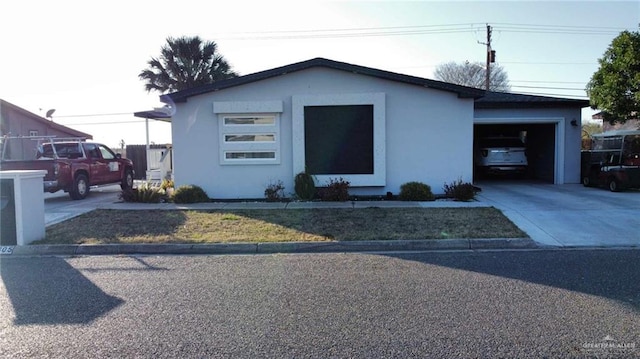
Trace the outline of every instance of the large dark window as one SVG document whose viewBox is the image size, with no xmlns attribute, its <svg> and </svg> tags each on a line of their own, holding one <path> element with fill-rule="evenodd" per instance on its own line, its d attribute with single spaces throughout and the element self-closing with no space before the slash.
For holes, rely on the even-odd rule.
<svg viewBox="0 0 640 359">
<path fill-rule="evenodd" d="M 306 169 L 311 174 L 325 175 L 374 174 L 374 167 L 373 114 L 373 105 L 343 105 L 341 106 L 304 106 L 305 161 Z"/>
</svg>

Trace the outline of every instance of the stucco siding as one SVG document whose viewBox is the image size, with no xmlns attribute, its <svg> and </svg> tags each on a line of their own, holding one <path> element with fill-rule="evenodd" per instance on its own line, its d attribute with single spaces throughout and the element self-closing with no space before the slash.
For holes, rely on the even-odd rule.
<svg viewBox="0 0 640 359">
<path fill-rule="evenodd" d="M 281 180 L 284 184 L 287 196 L 293 192 L 293 129 L 292 96 L 327 95 L 384 93 L 385 113 L 385 174 L 384 185 L 372 187 L 361 187 L 350 190 L 354 194 L 384 195 L 388 191 L 397 194 L 401 184 L 410 181 L 422 181 L 432 186 L 435 193 L 442 193 L 442 184 L 460 178 L 470 182 L 472 175 L 473 99 L 459 99 L 456 94 L 340 71 L 323 68 L 314 68 L 201 95 L 190 97 L 187 102 L 177 104 L 177 111 L 172 120 L 172 132 L 174 147 L 174 177 L 177 185 L 194 184 L 202 186 L 211 198 L 262 198 L 267 185 Z M 226 165 L 221 162 L 218 152 L 220 148 L 219 117 L 213 110 L 213 102 L 281 101 L 283 106 L 279 118 L 279 152 L 280 160 L 278 164 L 244 165 Z"/>
</svg>

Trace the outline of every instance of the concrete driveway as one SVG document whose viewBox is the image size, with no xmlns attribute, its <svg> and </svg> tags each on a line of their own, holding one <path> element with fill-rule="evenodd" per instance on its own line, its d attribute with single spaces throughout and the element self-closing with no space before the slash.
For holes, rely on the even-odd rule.
<svg viewBox="0 0 640 359">
<path fill-rule="evenodd" d="M 116 184 L 98 187 L 92 187 L 89 196 L 83 200 L 72 200 L 68 194 L 62 191 L 59 191 L 53 194 L 49 193 L 44 193 L 45 217 L 45 225 L 47 226 L 58 223 L 90 211 L 95 209 L 104 204 L 112 203 L 119 200 L 119 195 L 121 191 L 120 186 Z"/>
<path fill-rule="evenodd" d="M 578 184 L 557 185 L 532 183 L 504 182 L 497 182 L 478 183 L 482 190 L 478 199 L 499 209 L 534 240 L 541 245 L 569 247 L 594 246 L 614 247 L 619 246 L 640 246 L 640 191 L 634 190 L 615 193 L 600 188 L 586 188 Z"/>
</svg>

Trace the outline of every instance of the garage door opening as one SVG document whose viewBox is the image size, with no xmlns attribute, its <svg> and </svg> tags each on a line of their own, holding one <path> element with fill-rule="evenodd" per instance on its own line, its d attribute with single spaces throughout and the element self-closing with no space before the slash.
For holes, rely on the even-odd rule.
<svg viewBox="0 0 640 359">
<path fill-rule="evenodd" d="M 496 180 L 531 180 L 555 183 L 556 155 L 556 123 L 520 123 L 516 124 L 474 124 L 474 181 L 487 179 Z M 486 151 L 481 150 L 481 143 L 486 143 L 487 138 L 505 138 L 520 139 L 525 149 L 527 164 L 524 170 L 513 171 L 505 168 L 492 168 L 487 171 L 486 163 L 482 163 L 481 156 L 486 156 Z"/>
</svg>

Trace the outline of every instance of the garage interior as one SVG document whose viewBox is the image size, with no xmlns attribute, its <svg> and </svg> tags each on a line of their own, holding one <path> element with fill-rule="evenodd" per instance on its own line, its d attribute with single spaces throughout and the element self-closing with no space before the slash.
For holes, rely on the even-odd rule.
<svg viewBox="0 0 640 359">
<path fill-rule="evenodd" d="M 528 169 L 525 175 L 496 174 L 490 175 L 491 174 L 481 175 L 474 167 L 474 181 L 481 180 L 507 180 L 542 181 L 548 183 L 554 183 L 555 175 L 556 147 L 556 123 L 519 123 L 517 124 L 474 124 L 474 152 L 478 147 L 479 139 L 486 137 L 519 137 L 524 141 L 527 155 Z"/>
</svg>

